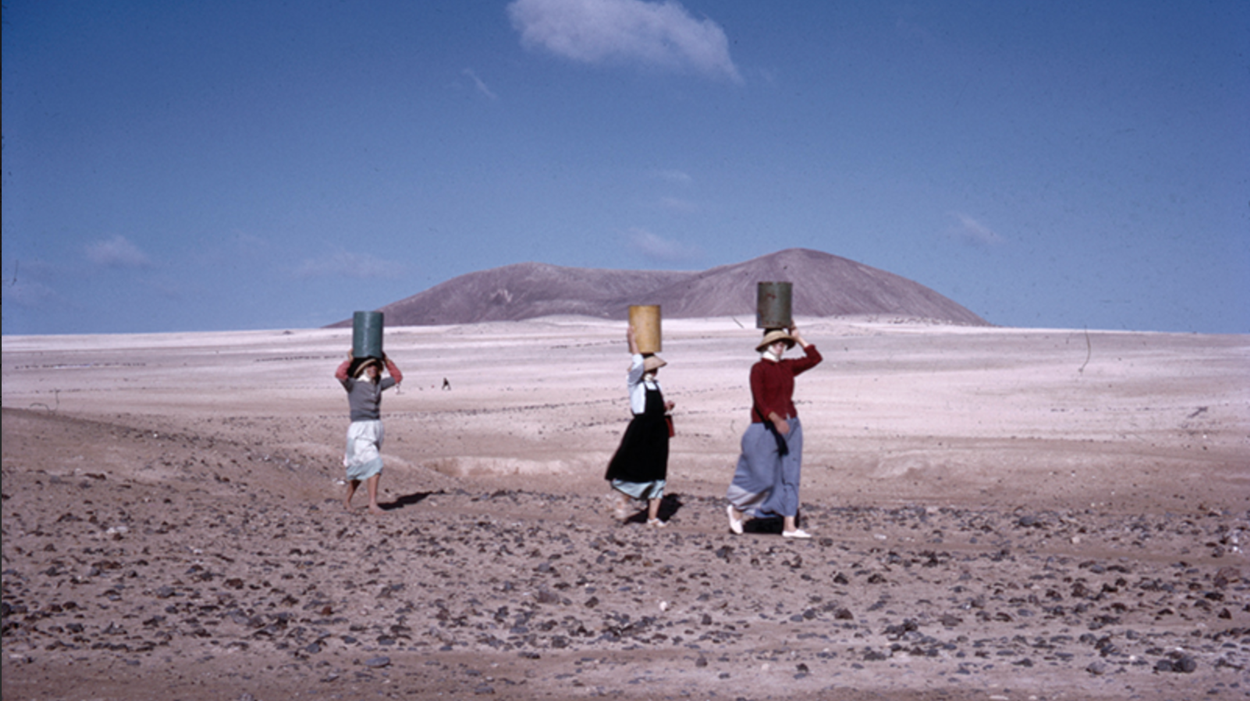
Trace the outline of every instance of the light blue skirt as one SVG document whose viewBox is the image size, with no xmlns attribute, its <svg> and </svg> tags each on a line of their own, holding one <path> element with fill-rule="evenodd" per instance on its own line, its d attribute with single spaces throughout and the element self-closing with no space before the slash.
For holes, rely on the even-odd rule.
<svg viewBox="0 0 1250 701">
<path fill-rule="evenodd" d="M 727 491 L 727 499 L 736 509 L 754 517 L 796 516 L 798 510 L 803 438 L 800 420 L 796 417 L 788 420 L 790 433 L 785 437 L 789 454 L 781 456 L 774 436 L 763 423 L 752 423 L 743 435 L 741 442 L 741 453 L 732 483 Z"/>
<path fill-rule="evenodd" d="M 659 480 L 647 482 L 631 482 L 615 479 L 610 482 L 612 488 L 633 498 L 646 500 L 663 498 L 666 480 Z"/>
</svg>

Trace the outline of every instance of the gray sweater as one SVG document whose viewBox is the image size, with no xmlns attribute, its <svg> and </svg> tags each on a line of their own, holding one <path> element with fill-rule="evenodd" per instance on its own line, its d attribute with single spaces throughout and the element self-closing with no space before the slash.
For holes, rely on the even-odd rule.
<svg viewBox="0 0 1250 701">
<path fill-rule="evenodd" d="M 351 421 L 380 419 L 380 404 L 383 391 L 395 385 L 396 381 L 391 377 L 383 377 L 379 382 L 375 383 L 365 379 L 355 379 L 349 378 L 340 380 L 348 395 Z"/>
</svg>

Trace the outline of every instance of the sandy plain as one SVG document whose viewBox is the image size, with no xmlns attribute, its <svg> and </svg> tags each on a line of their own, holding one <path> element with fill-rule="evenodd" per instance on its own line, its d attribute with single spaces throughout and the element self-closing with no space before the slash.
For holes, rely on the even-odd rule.
<svg viewBox="0 0 1250 701">
<path fill-rule="evenodd" d="M 664 530 L 612 520 L 601 474 L 628 420 L 623 324 L 574 317 L 466 326 L 389 328 L 384 342 L 407 377 L 383 402 L 386 435 L 381 518 L 341 509 L 341 456 L 347 401 L 331 374 L 350 346 L 350 330 L 3 338 L 3 693 L 4 699 L 577 698 L 1206 699 L 1250 696 L 1250 337 L 953 327 L 886 319 L 800 319 L 827 360 L 797 382 L 805 434 L 802 518 L 814 541 L 784 542 L 773 523 L 754 522 L 742 537 L 728 533 L 723 500 L 749 410 L 747 376 L 758 332 L 736 319 L 666 320 L 661 381 L 676 407 Z"/>
</svg>

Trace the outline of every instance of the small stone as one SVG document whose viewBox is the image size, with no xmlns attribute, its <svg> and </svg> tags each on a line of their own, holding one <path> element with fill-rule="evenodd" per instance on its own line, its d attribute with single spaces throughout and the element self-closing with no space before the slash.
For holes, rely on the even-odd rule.
<svg viewBox="0 0 1250 701">
<path fill-rule="evenodd" d="M 377 657 L 369 658 L 363 663 L 367 667 L 376 669 L 389 666 L 391 663 L 390 658 L 386 656 L 379 656 Z"/>
</svg>

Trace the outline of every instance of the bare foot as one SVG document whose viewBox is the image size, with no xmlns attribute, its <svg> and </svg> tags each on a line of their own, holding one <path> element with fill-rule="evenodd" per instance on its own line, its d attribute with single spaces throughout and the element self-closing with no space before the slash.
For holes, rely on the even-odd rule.
<svg viewBox="0 0 1250 701">
<path fill-rule="evenodd" d="M 384 515 L 385 511 L 375 504 L 371 504 L 368 508 L 369 513 L 376 515 Z"/>
<path fill-rule="evenodd" d="M 352 513 L 354 510 L 351 505 L 350 501 L 343 501 L 343 507 L 347 512 Z"/>
</svg>

